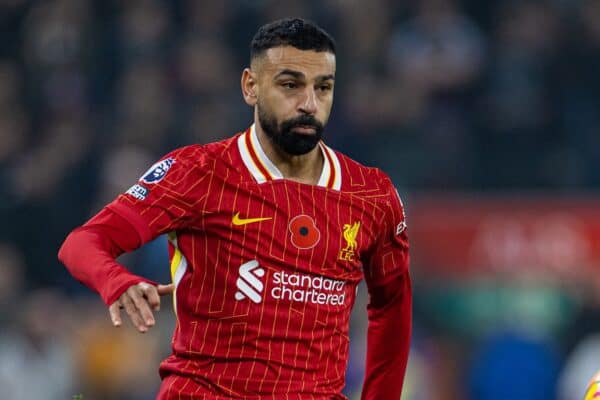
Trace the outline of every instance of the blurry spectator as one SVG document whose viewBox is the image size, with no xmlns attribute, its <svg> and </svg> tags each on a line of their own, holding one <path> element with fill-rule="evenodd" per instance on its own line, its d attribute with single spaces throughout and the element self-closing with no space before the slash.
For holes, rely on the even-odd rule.
<svg viewBox="0 0 600 400">
<path fill-rule="evenodd" d="M 242 130 L 251 120 L 251 111 L 245 109 L 235 113 L 232 113 L 231 103 L 224 99 L 217 98 L 203 103 L 197 103 L 190 109 L 189 122 L 187 129 L 190 141 L 196 143 L 205 143 L 224 138 L 228 132 L 233 132 Z"/>
<path fill-rule="evenodd" d="M 480 158 L 482 176 L 495 176 L 495 183 L 502 187 L 522 188 L 529 184 L 539 187 L 554 185 L 553 179 L 561 174 L 555 163 L 550 163 L 547 157 L 551 157 L 557 149 L 560 137 L 557 133 L 557 94 L 552 83 L 558 78 L 552 67 L 560 48 L 559 36 L 562 28 L 555 10 L 548 2 L 528 1 L 503 2 L 495 28 L 495 46 L 487 74 L 483 107 L 478 114 L 481 119 Z"/>
<path fill-rule="evenodd" d="M 30 125 L 29 116 L 23 108 L 21 93 L 23 89 L 21 83 L 21 75 L 17 65 L 8 61 L 0 62 L 0 175 L 3 168 L 8 168 L 22 150 L 26 143 L 29 132 Z"/>
<path fill-rule="evenodd" d="M 82 394 L 84 399 L 123 400 L 144 400 L 152 398 L 157 393 L 160 382 L 156 368 L 156 363 L 162 355 L 159 348 L 160 338 L 158 332 L 145 335 L 141 335 L 130 329 L 116 329 L 106 320 L 110 319 L 105 308 L 98 302 L 92 303 L 88 301 L 77 304 L 79 312 L 78 328 L 71 343 L 73 351 L 73 361 L 76 367 L 78 383 L 75 387 L 78 393 Z"/>
<path fill-rule="evenodd" d="M 400 80 L 412 82 L 426 92 L 434 92 L 446 89 L 457 89 L 472 82 L 479 72 L 483 61 L 485 42 L 476 24 L 463 14 L 455 0 L 423 0 L 416 5 L 417 11 L 415 17 L 396 27 L 391 38 L 389 60 L 392 71 Z"/>
<path fill-rule="evenodd" d="M 192 0 L 183 0 L 183 6 L 185 13 L 184 18 L 186 22 L 186 27 L 188 31 L 197 36 L 201 36 L 213 39 L 221 38 L 231 24 L 231 20 L 234 15 L 232 11 L 241 5 L 239 1 L 224 0 L 217 2 L 207 2 Z"/>
<path fill-rule="evenodd" d="M 230 53 L 222 41 L 207 37 L 189 36 L 182 41 L 178 54 L 177 72 L 179 97 L 180 102 L 177 109 L 179 119 L 187 122 L 179 127 L 188 135 L 188 141 L 199 143 L 205 143 L 222 138 L 230 132 L 238 130 L 247 124 L 251 116 L 246 107 L 240 106 L 239 95 L 239 81 L 223 78 L 227 76 L 236 76 L 235 66 Z"/>
<path fill-rule="evenodd" d="M 14 305 L 16 300 L 24 295 L 25 277 L 25 266 L 23 256 L 15 246 L 8 243 L 0 242 L 0 326 L 7 327 L 13 326 L 17 322 L 18 310 Z"/>
<path fill-rule="evenodd" d="M 238 72 L 234 67 L 230 53 L 222 41 L 212 38 L 190 35 L 182 40 L 179 47 L 177 69 L 181 94 L 185 96 L 199 99 L 222 96 L 224 91 L 228 93 L 234 93 L 239 96 L 239 82 L 224 78 L 228 76 L 235 76 Z"/>
<path fill-rule="evenodd" d="M 578 5 L 573 25 L 573 30 L 567 39 L 560 60 L 560 70 L 563 93 L 563 117 L 565 146 L 561 163 L 565 168 L 566 172 L 559 183 L 569 186 L 587 186 L 600 187 L 600 176 L 597 172 L 600 168 L 600 115 L 600 95 L 600 76 L 598 72 L 600 68 L 600 2 L 593 0 L 582 0 Z"/>
<path fill-rule="evenodd" d="M 116 120 L 116 135 L 112 135 L 115 144 L 125 144 L 136 145 L 154 153 L 160 153 L 166 144 L 167 136 L 172 123 L 174 104 L 170 84 L 164 68 L 160 63 L 153 63 L 148 62 L 133 64 L 125 70 L 118 84 L 114 108 Z"/>
<path fill-rule="evenodd" d="M 39 2 L 32 7 L 23 26 L 24 30 L 25 58 L 29 66 L 37 72 L 41 72 L 54 67 L 77 64 L 84 60 L 85 41 L 86 37 L 84 33 L 90 14 L 90 2 L 86 0 L 50 0 L 52 1 Z"/>
<path fill-rule="evenodd" d="M 22 198 L 34 201 L 46 199 L 50 199 L 57 194 L 65 176 L 69 173 L 69 169 L 82 160 L 88 149 L 90 138 L 85 132 L 82 121 L 75 118 L 57 118 L 49 123 L 45 135 L 37 145 L 30 149 L 29 153 L 24 157 L 14 171 L 14 184 L 17 192 Z"/>
<path fill-rule="evenodd" d="M 291 0 L 284 2 L 273 0 L 264 0 L 260 6 L 261 15 L 259 23 L 263 23 L 263 21 L 269 21 L 292 16 L 298 16 L 298 17 L 310 19 L 310 13 L 314 7 L 310 7 L 311 0 Z"/>
<path fill-rule="evenodd" d="M 21 46 L 19 33 L 22 15 L 26 12 L 26 8 L 29 4 L 31 0 L 0 0 L 0 26 L 2 26 L 2 39 L 0 43 L 0 58 L 4 58 L 13 54 Z"/>
<path fill-rule="evenodd" d="M 389 36 L 391 32 L 395 5 L 391 5 L 385 0 L 375 0 L 367 3 L 355 0 L 347 1 L 334 0 L 329 2 L 333 8 L 339 24 L 340 37 L 347 37 L 353 39 L 340 41 L 342 57 L 347 58 L 350 62 L 346 72 L 349 77 L 374 70 L 380 66 L 382 57 L 389 40 Z"/>
<path fill-rule="evenodd" d="M 31 8 L 23 25 L 23 57 L 28 75 L 27 89 L 29 93 L 29 100 L 35 115 L 43 115 L 49 108 L 53 113 L 66 111 L 81 112 L 86 110 L 86 78 L 84 68 L 87 61 L 86 51 L 88 22 L 90 18 L 90 2 L 86 0 L 54 0 L 46 2 L 39 2 Z"/>
<path fill-rule="evenodd" d="M 378 99 L 373 106 L 374 112 L 382 113 L 388 122 L 381 137 L 388 145 L 374 148 L 374 157 L 389 170 L 399 172 L 393 177 L 398 182 L 408 182 L 412 185 L 445 188 L 449 182 L 456 186 L 469 185 L 472 180 L 472 135 L 468 117 L 468 110 L 471 99 L 470 91 L 479 77 L 485 54 L 485 40 L 475 23 L 462 13 L 458 4 L 451 0 L 424 0 L 415 5 L 416 13 L 412 18 L 394 27 L 386 57 L 389 78 L 374 86 L 370 98 Z M 420 165 L 420 168 L 403 168 L 404 165 Z"/>
<path fill-rule="evenodd" d="M 118 58 L 122 65 L 126 66 L 132 63 L 149 61 L 164 62 L 168 54 L 169 40 L 170 20 L 166 3 L 158 0 L 136 0 L 124 2 L 118 2 L 120 8 L 118 13 L 119 31 L 117 45 L 119 49 Z"/>
<path fill-rule="evenodd" d="M 15 200 L 11 210 L 5 214 L 3 220 L 10 228 L 10 239 L 16 243 L 26 256 L 27 279 L 33 287 L 40 283 L 58 283 L 68 276 L 58 267 L 58 262 L 53 255 L 66 231 L 85 215 L 92 195 L 94 160 L 91 154 L 91 136 L 79 116 L 57 117 L 53 120 L 47 121 L 47 125 L 40 135 L 40 140 L 26 152 L 20 153 L 18 158 L 7 172 L 8 176 L 5 182 L 12 190 Z"/>
<path fill-rule="evenodd" d="M 70 398 L 72 394 L 74 370 L 69 343 L 73 325 L 66 320 L 70 312 L 68 305 L 62 297 L 52 290 L 44 290 L 29 294 L 18 309 L 18 322 L 5 327 L 0 334 L 0 383 L 3 395 L 12 400 L 46 399 L 51 400 L 61 400 Z"/>
</svg>

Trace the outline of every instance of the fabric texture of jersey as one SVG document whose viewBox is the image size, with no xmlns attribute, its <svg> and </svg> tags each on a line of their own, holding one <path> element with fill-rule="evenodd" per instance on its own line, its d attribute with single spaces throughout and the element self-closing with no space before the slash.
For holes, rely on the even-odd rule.
<svg viewBox="0 0 600 400">
<path fill-rule="evenodd" d="M 317 185 L 308 185 L 284 179 L 262 150 L 252 126 L 247 131 L 220 142 L 183 147 L 168 154 L 151 167 L 133 187 L 110 204 L 107 208 L 131 222 L 144 243 L 161 234 L 168 234 L 177 321 L 172 344 L 173 354 L 161 364 L 160 372 L 164 380 L 160 398 L 176 398 L 194 386 L 194 393 L 208 393 L 225 398 L 271 398 L 278 393 L 295 398 L 346 398 L 341 395 L 348 354 L 348 324 L 358 282 L 365 278 L 370 288 L 381 285 L 408 270 L 408 247 L 402 203 L 390 180 L 380 170 L 365 167 L 319 143 L 324 159 L 323 172 Z"/>
</svg>

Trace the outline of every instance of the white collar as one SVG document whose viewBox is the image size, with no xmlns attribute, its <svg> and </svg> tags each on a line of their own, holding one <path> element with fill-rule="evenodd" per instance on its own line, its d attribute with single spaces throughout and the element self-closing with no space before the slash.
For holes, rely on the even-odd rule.
<svg viewBox="0 0 600 400">
<path fill-rule="evenodd" d="M 251 174 L 258 183 L 264 183 L 270 180 L 284 179 L 282 174 L 279 170 L 267 156 L 261 146 L 253 123 L 252 126 L 239 136 L 237 141 L 240 154 L 245 165 Z M 333 150 L 320 141 L 319 146 L 322 152 L 324 159 L 323 169 L 316 185 L 340 191 L 342 178 L 339 159 Z"/>
</svg>

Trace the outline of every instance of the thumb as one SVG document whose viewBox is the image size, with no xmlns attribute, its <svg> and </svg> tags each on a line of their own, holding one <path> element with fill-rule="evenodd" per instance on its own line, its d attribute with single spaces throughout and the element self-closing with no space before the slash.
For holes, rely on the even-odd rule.
<svg viewBox="0 0 600 400">
<path fill-rule="evenodd" d="M 174 284 L 172 283 L 170 284 L 164 285 L 160 284 L 157 286 L 157 290 L 158 294 L 162 296 L 164 295 L 171 294 L 174 290 Z"/>
</svg>

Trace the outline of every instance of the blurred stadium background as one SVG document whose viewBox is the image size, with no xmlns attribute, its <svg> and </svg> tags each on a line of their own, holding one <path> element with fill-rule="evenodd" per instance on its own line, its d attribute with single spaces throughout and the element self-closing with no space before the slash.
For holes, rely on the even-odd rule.
<svg viewBox="0 0 600 400">
<path fill-rule="evenodd" d="M 163 306 L 157 328 L 143 336 L 130 329 L 113 330 L 101 300 L 72 279 L 56 259 L 57 249 L 68 232 L 130 186 L 158 156 L 178 146 L 215 140 L 247 128 L 253 115 L 240 96 L 239 76 L 248 59 L 248 43 L 259 25 L 282 16 L 301 16 L 315 20 L 335 36 L 339 46 L 336 97 L 326 141 L 364 163 L 387 170 L 405 199 L 412 242 L 415 295 L 414 337 L 404 400 L 580 400 L 591 374 L 600 368 L 600 71 L 600 2 L 596 0 L 426 0 L 416 1 L 378 0 L 236 0 L 204 1 L 0 0 L 0 251 L 0 386 L 3 398 L 64 400 L 81 393 L 84 399 L 151 400 L 159 383 L 156 366 L 167 354 L 174 321 L 169 307 Z M 359 397 L 363 368 L 366 293 L 363 287 L 352 323 L 352 345 L 346 392 L 352 400 Z M 121 260 L 137 272 L 164 282 L 169 279 L 165 240 L 160 239 Z"/>
</svg>

